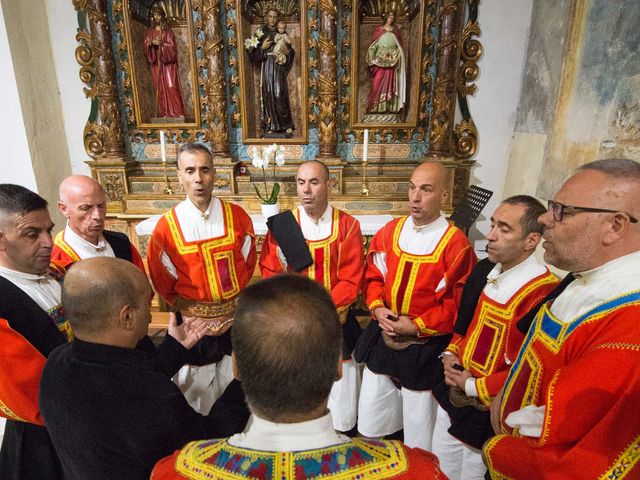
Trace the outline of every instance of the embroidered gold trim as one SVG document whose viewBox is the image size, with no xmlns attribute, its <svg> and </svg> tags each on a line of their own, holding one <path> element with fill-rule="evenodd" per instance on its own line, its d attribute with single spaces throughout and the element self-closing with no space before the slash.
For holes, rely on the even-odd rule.
<svg viewBox="0 0 640 480">
<path fill-rule="evenodd" d="M 61 230 L 56 236 L 54 240 L 54 244 L 59 248 L 75 262 L 79 261 L 81 259 L 76 252 L 72 248 L 64 239 L 64 230 Z"/>
</svg>

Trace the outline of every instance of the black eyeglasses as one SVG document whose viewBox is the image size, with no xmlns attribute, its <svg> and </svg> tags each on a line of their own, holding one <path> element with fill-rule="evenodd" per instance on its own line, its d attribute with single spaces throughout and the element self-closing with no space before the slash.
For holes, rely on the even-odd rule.
<svg viewBox="0 0 640 480">
<path fill-rule="evenodd" d="M 625 213 L 629 218 L 631 223 L 638 223 L 637 219 L 628 213 L 616 210 L 597 208 L 585 207 L 566 205 L 552 200 L 548 200 L 548 211 L 552 213 L 554 221 L 558 222 L 562 222 L 565 211 L 570 212 L 581 212 L 604 213 Z"/>
</svg>

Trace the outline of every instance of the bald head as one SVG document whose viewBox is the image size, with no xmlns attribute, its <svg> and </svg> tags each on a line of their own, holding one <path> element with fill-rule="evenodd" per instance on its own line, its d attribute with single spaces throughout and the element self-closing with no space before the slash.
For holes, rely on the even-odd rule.
<svg viewBox="0 0 640 480">
<path fill-rule="evenodd" d="M 61 212 L 67 219 L 69 227 L 77 234 L 90 243 L 97 244 L 101 238 L 107 210 L 106 194 L 102 187 L 97 181 L 90 177 L 82 175 L 74 175 L 66 178 L 60 185 L 59 190 L 60 199 L 58 205 Z"/>
<path fill-rule="evenodd" d="M 424 162 L 417 166 L 414 170 L 409 182 L 409 211 L 415 225 L 418 226 L 429 224 L 436 220 L 440 215 L 441 206 L 448 194 L 446 187 L 447 178 L 448 178 L 446 169 L 440 162 Z"/>
<path fill-rule="evenodd" d="M 120 332 L 123 320 L 130 323 L 128 332 L 134 345 L 144 336 L 149 320 L 148 314 L 151 289 L 145 275 L 131 263 L 121 259 L 104 257 L 97 257 L 76 262 L 65 275 L 62 292 L 62 302 L 65 314 L 78 338 L 85 339 L 106 338 L 115 333 L 126 336 L 127 330 Z M 123 314 L 130 317 L 122 319 Z"/>
<path fill-rule="evenodd" d="M 640 219 L 640 163 L 632 160 L 624 159 L 613 159 L 609 160 L 599 160 L 584 165 L 577 169 L 576 175 L 581 172 L 591 172 L 597 176 L 605 179 L 594 193 L 610 206 L 606 208 L 627 212 L 636 219 Z"/>
<path fill-rule="evenodd" d="M 64 202 L 68 202 L 70 198 L 81 192 L 92 192 L 96 191 L 105 194 L 104 190 L 100 184 L 93 178 L 85 175 L 73 175 L 66 178 L 60 183 L 59 192 L 60 201 Z"/>
</svg>

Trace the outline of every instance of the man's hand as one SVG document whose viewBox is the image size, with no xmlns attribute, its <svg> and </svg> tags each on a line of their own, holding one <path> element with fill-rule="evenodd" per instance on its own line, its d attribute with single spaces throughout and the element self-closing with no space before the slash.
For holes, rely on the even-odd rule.
<svg viewBox="0 0 640 480">
<path fill-rule="evenodd" d="M 385 307 L 378 307 L 372 312 L 376 320 L 379 324 L 381 329 L 391 336 L 395 336 L 394 328 L 394 324 L 396 320 L 396 316 L 394 312 L 389 309 Z"/>
<path fill-rule="evenodd" d="M 419 331 L 417 327 L 413 323 L 409 317 L 405 315 L 400 315 L 397 319 L 397 321 L 393 323 L 394 331 L 397 335 L 408 336 L 418 336 Z"/>
<path fill-rule="evenodd" d="M 190 349 L 203 337 L 207 330 L 207 324 L 196 317 L 183 316 L 183 323 L 178 327 L 175 313 L 171 312 L 169 315 L 168 334 L 171 336 L 187 349 Z"/>
<path fill-rule="evenodd" d="M 454 354 L 450 353 L 444 353 L 442 356 L 442 361 L 445 371 L 446 371 L 448 367 L 451 368 L 453 364 L 460 364 L 460 361 L 458 356 Z"/>
<path fill-rule="evenodd" d="M 273 45 L 273 40 L 266 38 L 263 42 L 261 48 L 263 49 L 261 50 L 266 50 L 271 47 L 272 43 Z"/>
<path fill-rule="evenodd" d="M 500 409 L 502 401 L 504 386 L 497 394 L 490 405 L 491 424 L 493 429 L 496 434 L 502 433 L 501 429 L 500 414 Z"/>
<path fill-rule="evenodd" d="M 452 365 L 448 367 L 445 366 L 445 380 L 446 384 L 452 386 L 456 386 L 464 392 L 465 390 L 465 383 L 468 378 L 472 377 L 471 373 L 467 370 L 460 371 L 454 368 L 452 362 Z"/>
</svg>

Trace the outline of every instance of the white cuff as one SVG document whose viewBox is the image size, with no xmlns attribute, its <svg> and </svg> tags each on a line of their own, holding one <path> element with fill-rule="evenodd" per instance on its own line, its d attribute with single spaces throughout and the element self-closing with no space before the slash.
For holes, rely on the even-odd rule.
<svg viewBox="0 0 640 480">
<path fill-rule="evenodd" d="M 529 405 L 517 411 L 510 413 L 505 420 L 505 423 L 512 428 L 518 428 L 520 433 L 526 436 L 539 438 L 541 435 L 545 412 L 545 405 L 541 406 Z"/>
<path fill-rule="evenodd" d="M 466 379 L 465 384 L 465 392 L 467 396 L 472 397 L 478 397 L 478 393 L 476 387 L 476 382 L 475 384 L 476 379 L 474 377 L 470 377 Z"/>
</svg>

